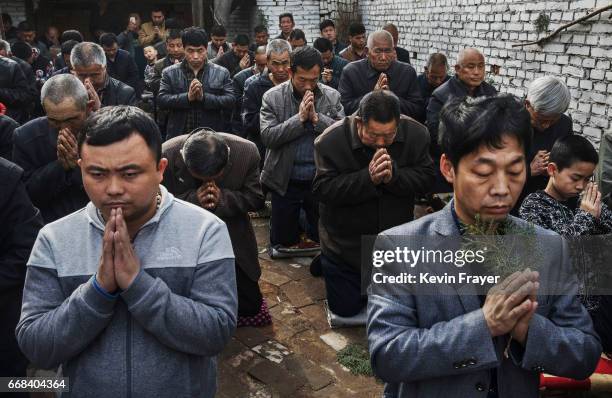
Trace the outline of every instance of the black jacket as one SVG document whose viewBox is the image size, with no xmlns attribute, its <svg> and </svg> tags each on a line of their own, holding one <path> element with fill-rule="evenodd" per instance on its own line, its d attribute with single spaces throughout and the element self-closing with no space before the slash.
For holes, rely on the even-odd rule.
<svg viewBox="0 0 612 398">
<path fill-rule="evenodd" d="M 403 48 L 399 47 L 395 47 L 395 50 L 397 55 L 397 59 L 398 61 L 410 64 L 410 55 L 409 51 Z"/>
<path fill-rule="evenodd" d="M 346 115 L 350 115 L 356 111 L 363 96 L 373 90 L 381 73 L 371 67 L 368 59 L 361 60 L 349 63 L 343 70 L 338 88 L 342 98 L 342 103 Z M 403 62 L 393 61 L 386 72 L 389 83 L 389 89 L 399 97 L 401 106 L 401 113 L 419 121 L 423 121 L 425 112 L 424 103 L 417 84 L 417 76 L 413 67 Z"/>
<path fill-rule="evenodd" d="M 14 130 L 19 127 L 19 123 L 18 123 L 8 116 L 4 115 L 0 115 L 0 157 L 8 160 L 12 160 L 13 138 Z"/>
<path fill-rule="evenodd" d="M 243 95 L 241 117 L 242 115 L 243 130 L 249 140 L 255 143 L 259 150 L 261 158 L 265 158 L 265 149 L 261 140 L 260 125 L 260 111 L 262 104 L 263 96 L 268 90 L 274 86 L 268 74 L 266 69 L 263 73 L 250 82 Z"/>
<path fill-rule="evenodd" d="M 83 188 L 81 173 L 79 168 L 66 171 L 59 162 L 57 156 L 57 144 L 58 130 L 50 127 L 46 117 L 41 117 L 31 121 L 16 129 L 14 135 L 13 161 L 23 168 L 26 188 L 34 205 L 40 209 L 45 223 L 49 223 L 67 215 L 85 206 L 89 200 Z"/>
<path fill-rule="evenodd" d="M 325 255 L 337 260 L 341 264 L 346 263 L 359 273 L 361 262 L 361 236 L 366 235 L 376 235 L 386 229 L 411 221 L 413 217 L 414 200 L 417 195 L 425 193 L 433 181 L 434 173 L 432 162 L 429 153 L 429 136 L 425 126 L 406 116 L 401 117 L 395 141 L 387 148 L 393 162 L 393 176 L 389 183 L 376 186 L 371 181 L 368 168 L 374 154 L 375 150 L 363 145 L 358 135 L 354 116 L 349 116 L 331 126 L 315 140 L 315 161 L 317 170 L 313 185 L 313 192 L 319 201 L 320 206 L 319 233 L 322 251 Z"/>
<path fill-rule="evenodd" d="M 145 83 L 147 88 L 156 96 L 158 95 L 163 70 L 168 67 L 174 64 L 170 57 L 167 56 L 155 62 L 154 67 L 154 76 L 149 79 L 145 79 Z"/>
<path fill-rule="evenodd" d="M 43 224 L 39 211 L 34 207 L 29 198 L 22 180 L 23 170 L 16 165 L 0 157 L 0 226 L 0 286 L 0 353 L 0 370 L 2 374 L 14 376 L 18 374 L 25 376 L 25 371 L 28 362 L 19 350 L 15 335 L 15 328 L 18 322 L 21 310 L 21 300 L 26 270 L 26 264 L 38 233 Z"/>
<path fill-rule="evenodd" d="M 140 96 L 142 90 L 137 66 L 134 60 L 127 51 L 118 48 L 114 62 L 107 57 L 107 69 L 108 73 L 111 77 L 124 83 L 133 88 L 136 92 L 137 96 Z"/>
<path fill-rule="evenodd" d="M 170 66 L 163 71 L 157 102 L 160 109 L 167 109 L 169 113 L 166 134 L 167 139 L 189 132 L 184 131 L 189 111 L 199 112 L 199 119 L 202 123 L 201 127 L 207 127 L 220 132 L 228 127 L 230 115 L 235 101 L 232 81 L 226 69 L 211 62 L 206 62 L 201 79 L 204 93 L 203 101 L 188 102 L 188 90 L 190 83 L 183 69 L 183 63 Z"/>
<path fill-rule="evenodd" d="M 214 62 L 218 65 L 225 67 L 230 73 L 230 77 L 234 78 L 233 77 L 242 70 L 239 65 L 241 58 L 238 58 L 233 50 L 230 51 L 222 55 L 222 56 L 215 59 Z M 249 50 L 250 66 L 254 65 L 254 53 Z"/>
<path fill-rule="evenodd" d="M 0 100 L 7 108 L 7 115 L 20 123 L 27 122 L 29 110 L 32 104 L 37 98 L 36 92 L 28 82 L 19 64 L 11 59 L 4 57 L 0 57 Z"/>
<path fill-rule="evenodd" d="M 109 76 L 105 86 L 98 94 L 100 97 L 101 107 L 117 105 L 135 105 L 137 101 L 136 93 L 134 89 L 126 84 Z"/>
<path fill-rule="evenodd" d="M 434 90 L 428 104 L 427 111 L 427 125 L 431 138 L 431 147 L 432 155 L 438 163 L 441 152 L 438 142 L 438 136 L 439 114 L 445 103 L 452 97 L 465 97 L 469 95 L 468 87 L 455 76 L 454 76 Z M 488 96 L 496 95 L 497 91 L 494 87 L 484 81 L 474 92 L 473 97 Z"/>
</svg>

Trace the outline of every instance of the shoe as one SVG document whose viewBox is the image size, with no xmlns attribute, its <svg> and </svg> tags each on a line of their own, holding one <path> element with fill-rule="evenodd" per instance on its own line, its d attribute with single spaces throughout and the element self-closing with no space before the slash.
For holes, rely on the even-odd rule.
<svg viewBox="0 0 612 398">
<path fill-rule="evenodd" d="M 310 268 L 309 269 L 312 276 L 317 277 L 321 277 L 322 275 L 322 267 L 320 254 L 319 254 L 315 256 L 310 264 Z"/>
<path fill-rule="evenodd" d="M 270 325 L 272 323 L 272 319 L 268 309 L 266 300 L 262 298 L 262 303 L 259 311 L 256 315 L 252 316 L 238 316 L 237 321 L 237 327 L 243 327 L 247 326 L 258 327 Z"/>
<path fill-rule="evenodd" d="M 332 312 L 329 308 L 327 300 L 325 300 L 325 308 L 327 315 L 327 319 L 330 326 L 332 328 L 352 327 L 365 326 L 367 322 L 367 310 L 366 306 L 357 314 L 351 317 L 344 317 L 336 314 Z"/>
</svg>

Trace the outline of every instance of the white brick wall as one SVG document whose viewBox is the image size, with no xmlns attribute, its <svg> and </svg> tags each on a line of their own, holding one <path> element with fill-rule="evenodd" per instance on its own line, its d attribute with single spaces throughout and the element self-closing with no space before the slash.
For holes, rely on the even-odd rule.
<svg viewBox="0 0 612 398">
<path fill-rule="evenodd" d="M 258 0 L 257 4 L 264 14 L 268 16 L 269 24 L 268 28 L 271 37 L 279 36 L 280 32 L 278 24 L 278 16 L 285 12 L 291 12 L 294 16 L 296 27 L 304 31 L 309 44 L 311 44 L 313 40 L 319 36 L 318 24 L 321 20 L 320 14 L 322 6 L 325 14 L 328 5 L 328 1 L 306 0 Z"/>
<path fill-rule="evenodd" d="M 26 19 L 26 15 L 25 0 L 0 0 L 0 7 L 1 13 L 8 13 L 11 17 L 13 22 L 13 26 L 15 26 L 20 22 Z"/>
<path fill-rule="evenodd" d="M 499 76 L 492 76 L 495 86 L 501 91 L 523 96 L 527 85 L 534 78 L 549 74 L 556 75 L 566 82 L 570 88 L 572 96 L 569 113 L 573 118 L 575 131 L 584 134 L 597 144 L 602 132 L 612 128 L 612 73 L 609 68 L 612 55 L 612 23 L 607 12 L 582 25 L 576 25 L 555 38 L 542 48 L 535 46 L 513 48 L 512 44 L 533 40 L 543 36 L 537 34 L 533 22 L 543 10 L 551 17 L 550 31 L 590 12 L 593 8 L 609 4 L 609 0 L 550 1 L 540 0 L 437 0 L 411 1 L 375 0 L 360 0 L 358 6 L 368 32 L 378 29 L 386 22 L 394 22 L 400 30 L 400 45 L 418 56 L 412 61 L 418 72 L 422 71 L 429 54 L 437 51 L 444 52 L 452 65 L 455 61 L 458 50 L 466 46 L 476 46 L 485 52 L 488 66 L 495 64 L 501 66 Z"/>
<path fill-rule="evenodd" d="M 421 72 L 429 54 L 437 51 L 444 52 L 452 65 L 459 49 L 468 46 L 477 46 L 485 53 L 489 71 L 491 64 L 500 66 L 499 75 L 491 77 L 499 91 L 523 96 L 527 85 L 535 78 L 549 74 L 557 76 L 567 83 L 572 93 L 572 101 L 568 112 L 573 117 L 575 132 L 585 134 L 597 144 L 603 131 L 612 128 L 612 72 L 609 67 L 612 56 L 612 20 L 609 11 L 583 24 L 574 26 L 556 37 L 542 48 L 535 46 L 513 48 L 512 44 L 535 40 L 545 34 L 538 35 L 533 24 L 541 11 L 551 16 L 550 31 L 590 12 L 594 8 L 609 4 L 611 0 L 582 0 L 560 1 L 538 0 L 321 0 L 258 0 L 257 4 L 269 18 L 271 34 L 277 34 L 278 15 L 285 11 L 293 12 L 297 27 L 304 30 L 310 43 L 318 34 L 317 22 L 326 17 L 336 18 L 339 7 L 343 6 L 345 11 L 352 8 L 359 12 L 368 31 L 379 29 L 387 21 L 397 25 L 400 31 L 400 45 L 416 55 L 412 62 L 417 72 Z"/>
</svg>

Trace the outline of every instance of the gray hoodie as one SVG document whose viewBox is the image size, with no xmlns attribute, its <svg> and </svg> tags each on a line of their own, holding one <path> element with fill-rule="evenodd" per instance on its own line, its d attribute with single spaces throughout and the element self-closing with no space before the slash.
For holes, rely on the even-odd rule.
<svg viewBox="0 0 612 398">
<path fill-rule="evenodd" d="M 161 185 L 163 199 L 159 211 L 139 230 L 133 244 L 141 263 L 141 270 L 131 286 L 114 299 L 106 297 L 93 284 L 101 253 L 104 225 L 91 202 L 84 208 L 44 227 L 38 236 L 28 263 L 21 318 L 17 328 L 17 338 L 22 351 L 35 365 L 45 368 L 54 368 L 61 364 L 63 376 L 69 378 L 70 392 L 62 396 L 87 397 L 213 397 L 216 390 L 216 355 L 222 350 L 232 334 L 236 324 L 237 298 L 233 251 L 225 224 L 213 214 L 174 197 Z"/>
</svg>

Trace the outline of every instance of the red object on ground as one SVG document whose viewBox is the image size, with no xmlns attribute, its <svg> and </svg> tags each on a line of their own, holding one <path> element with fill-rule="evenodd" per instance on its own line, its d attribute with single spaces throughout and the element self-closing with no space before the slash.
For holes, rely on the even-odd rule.
<svg viewBox="0 0 612 398">
<path fill-rule="evenodd" d="M 6 106 L 2 103 L 0 103 L 0 115 L 4 115 L 5 114 L 7 109 Z"/>
<path fill-rule="evenodd" d="M 589 379 L 581 380 L 577 380 L 544 374 L 540 374 L 540 387 L 549 390 L 563 390 L 567 391 L 571 390 L 592 391 L 601 391 L 612 392 L 612 360 L 607 358 L 602 357 L 599 362 L 595 371 Z"/>
</svg>

